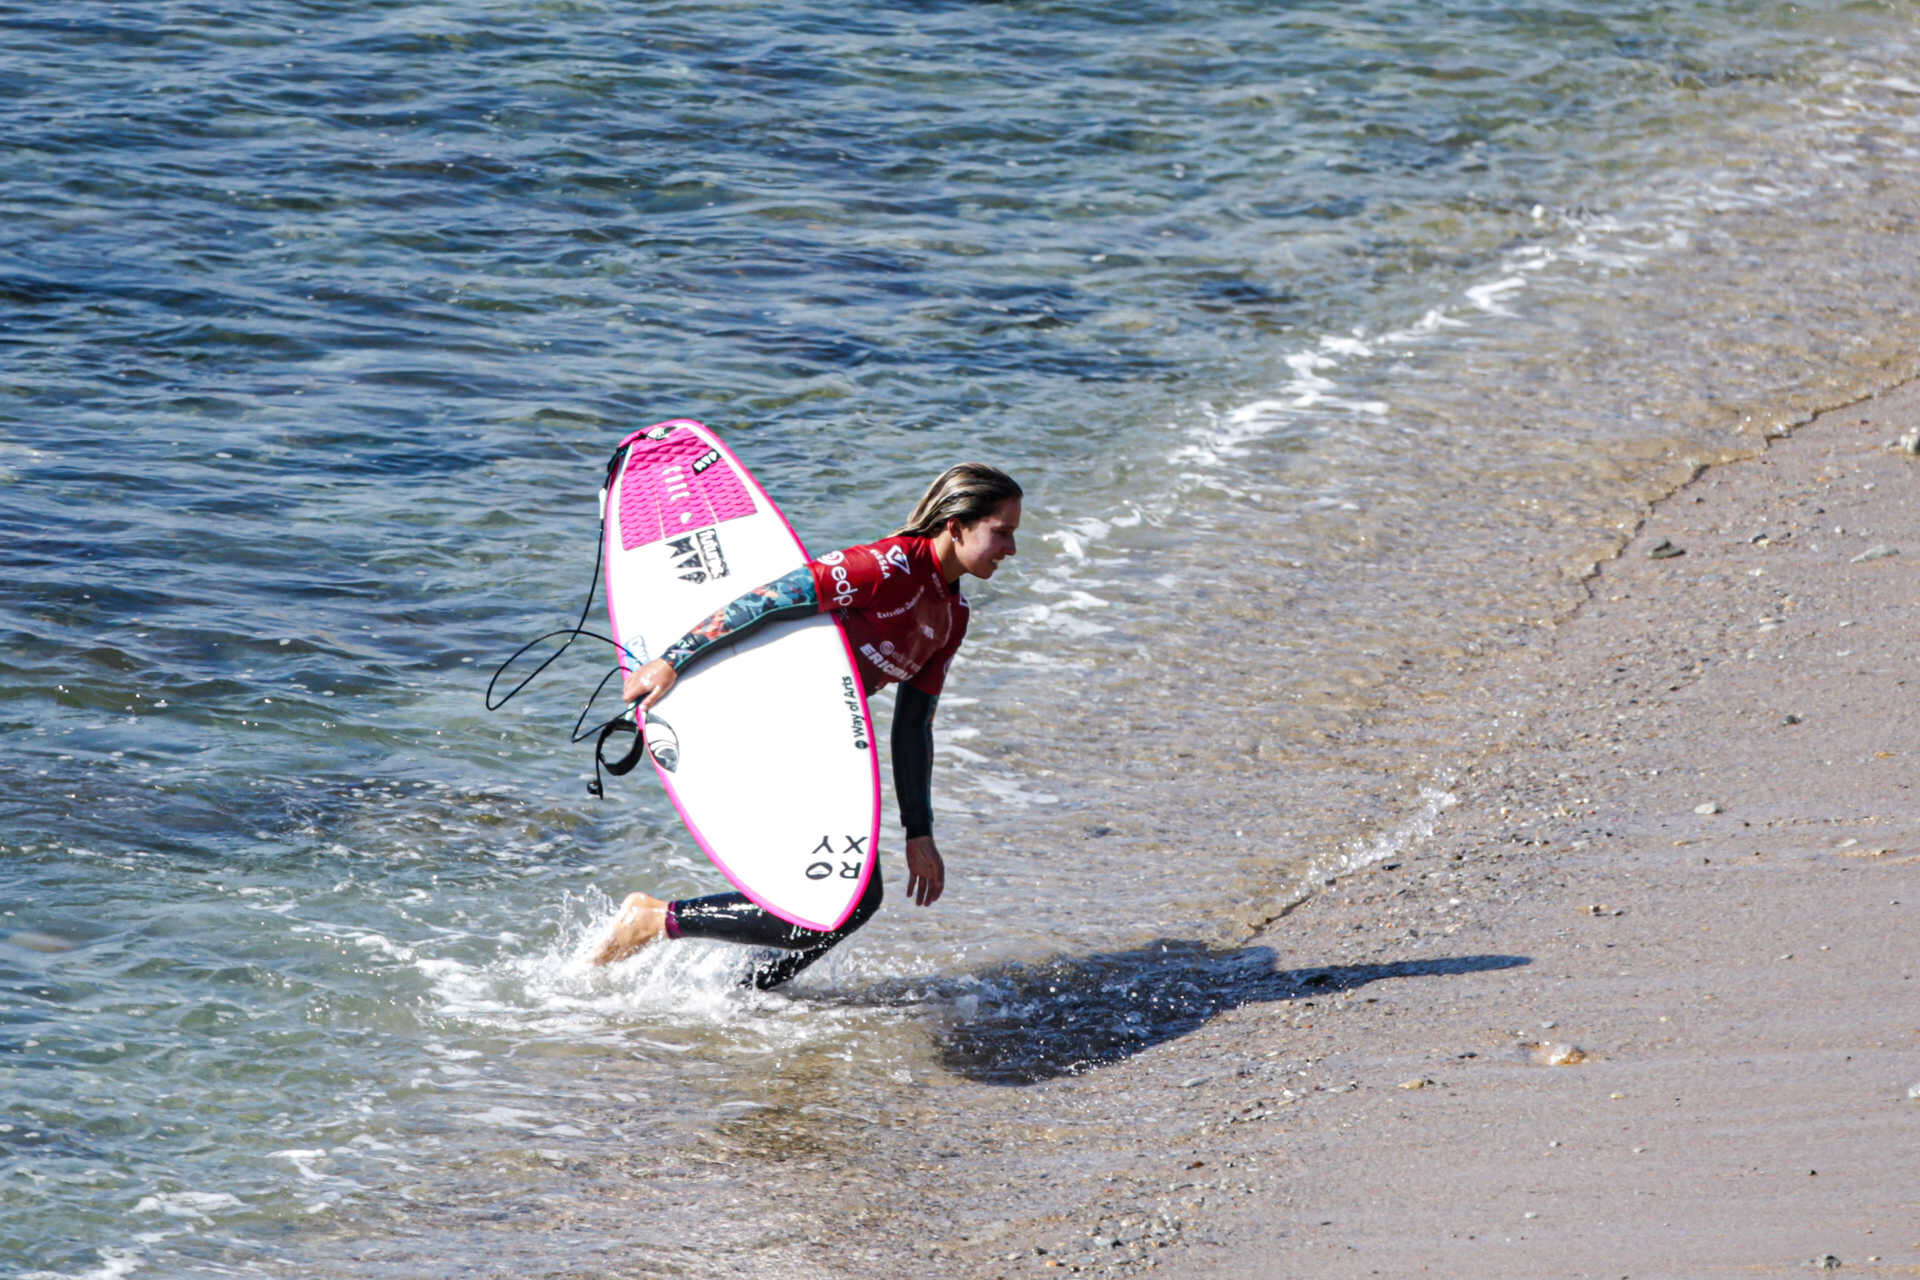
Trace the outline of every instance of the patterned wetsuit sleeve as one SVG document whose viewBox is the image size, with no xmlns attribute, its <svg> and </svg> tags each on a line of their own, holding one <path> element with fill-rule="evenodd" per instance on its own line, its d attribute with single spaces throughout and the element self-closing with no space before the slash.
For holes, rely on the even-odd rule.
<svg viewBox="0 0 1920 1280">
<path fill-rule="evenodd" d="M 892 765 L 899 808 L 906 837 L 910 839 L 931 834 L 932 820 L 930 792 L 933 745 L 931 727 L 938 699 L 923 692 L 911 684 L 902 684 L 897 692 L 891 732 Z"/>
<path fill-rule="evenodd" d="M 770 583 L 747 592 L 717 611 L 659 655 L 677 671 L 683 671 L 706 651 L 738 641 L 772 620 L 810 616 L 821 611 L 812 572 L 804 565 Z"/>
</svg>

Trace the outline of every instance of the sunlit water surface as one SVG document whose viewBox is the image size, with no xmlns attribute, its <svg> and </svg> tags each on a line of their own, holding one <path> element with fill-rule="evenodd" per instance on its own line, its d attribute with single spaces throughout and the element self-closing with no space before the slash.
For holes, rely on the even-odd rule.
<svg viewBox="0 0 1920 1280">
<path fill-rule="evenodd" d="M 1252 5 L 320 4 L 263 0 L 244 15 L 215 4 L 0 6 L 7 142 L 0 150 L 0 709 L 12 748 L 0 761 L 0 1270 L 37 1277 L 420 1274 L 554 1274 L 604 1265 L 642 1238 L 665 1275 L 782 1231 L 785 1209 L 757 1171 L 937 1080 L 999 1088 L 1092 1067 L 1205 1016 L 1204 986 L 1131 1002 L 1123 957 L 1148 938 L 1226 941 L 1322 876 L 1401 849 L 1429 829 L 1466 754 L 1444 707 L 1473 662 L 1570 606 L 1571 577 L 1612 548 L 1647 498 L 1781 426 L 1909 375 L 1916 345 L 1916 14 L 1913 4 Z M 940 709 L 936 798 L 950 893 L 926 913 L 894 900 L 857 942 L 780 995 L 737 991 L 739 954 L 688 944 L 594 971 L 581 956 L 628 888 L 686 895 L 720 884 L 640 774 L 593 802 L 569 728 L 609 655 L 581 645 L 497 715 L 481 705 L 487 676 L 525 639 L 576 617 L 590 585 L 598 471 L 626 430 L 682 414 L 720 429 L 818 550 L 890 531 L 932 472 L 963 456 L 998 461 L 1029 487 L 1021 556 L 975 592 L 976 628 Z M 1063 980 L 1113 991 L 1068 1028 L 1048 1001 Z"/>
</svg>

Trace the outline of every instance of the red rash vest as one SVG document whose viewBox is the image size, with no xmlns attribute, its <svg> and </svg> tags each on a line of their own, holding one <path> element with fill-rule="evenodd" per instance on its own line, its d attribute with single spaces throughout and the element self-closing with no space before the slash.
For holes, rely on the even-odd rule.
<svg viewBox="0 0 1920 1280">
<path fill-rule="evenodd" d="M 830 553 L 809 563 L 822 609 L 837 611 L 854 651 L 865 692 L 870 695 L 892 682 L 908 682 L 929 696 L 939 696 L 948 666 L 967 629 L 970 609 L 957 584 L 944 581 L 930 539 L 900 535 Z"/>
</svg>

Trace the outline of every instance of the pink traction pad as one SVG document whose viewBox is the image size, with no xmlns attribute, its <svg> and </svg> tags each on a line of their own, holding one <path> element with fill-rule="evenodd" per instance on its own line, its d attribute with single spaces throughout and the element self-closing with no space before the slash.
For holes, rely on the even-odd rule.
<svg viewBox="0 0 1920 1280">
<path fill-rule="evenodd" d="M 638 438 L 631 445 L 623 471 L 618 519 L 623 549 L 631 550 L 684 531 L 702 528 L 754 514 L 756 503 L 726 454 L 689 429 L 676 429 L 662 439 Z"/>
</svg>

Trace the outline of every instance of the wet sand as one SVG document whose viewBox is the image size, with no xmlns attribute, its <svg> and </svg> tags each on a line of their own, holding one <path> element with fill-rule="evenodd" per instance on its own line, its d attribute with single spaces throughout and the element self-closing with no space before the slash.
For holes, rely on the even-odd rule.
<svg viewBox="0 0 1920 1280">
<path fill-rule="evenodd" d="M 1920 666 L 1920 460 L 1889 445 L 1920 426 L 1920 383 L 1807 423 L 1759 457 L 1710 469 L 1653 508 L 1617 558 L 1597 567 L 1573 613 L 1486 662 L 1459 720 L 1453 805 L 1428 836 L 1288 907 L 1239 947 L 1182 942 L 1068 964 L 1035 983 L 1128 986 L 1107 1002 L 1159 1010 L 1165 1023 L 1150 1042 L 1089 1071 L 995 1085 L 967 1076 L 963 1028 L 948 1029 L 953 1078 L 918 1083 L 917 1103 L 879 1121 L 829 1177 L 838 1213 L 796 1215 L 796 1224 L 857 1275 L 876 1265 L 911 1275 L 1541 1276 L 1920 1275 L 1920 1080 Z"/>
</svg>

